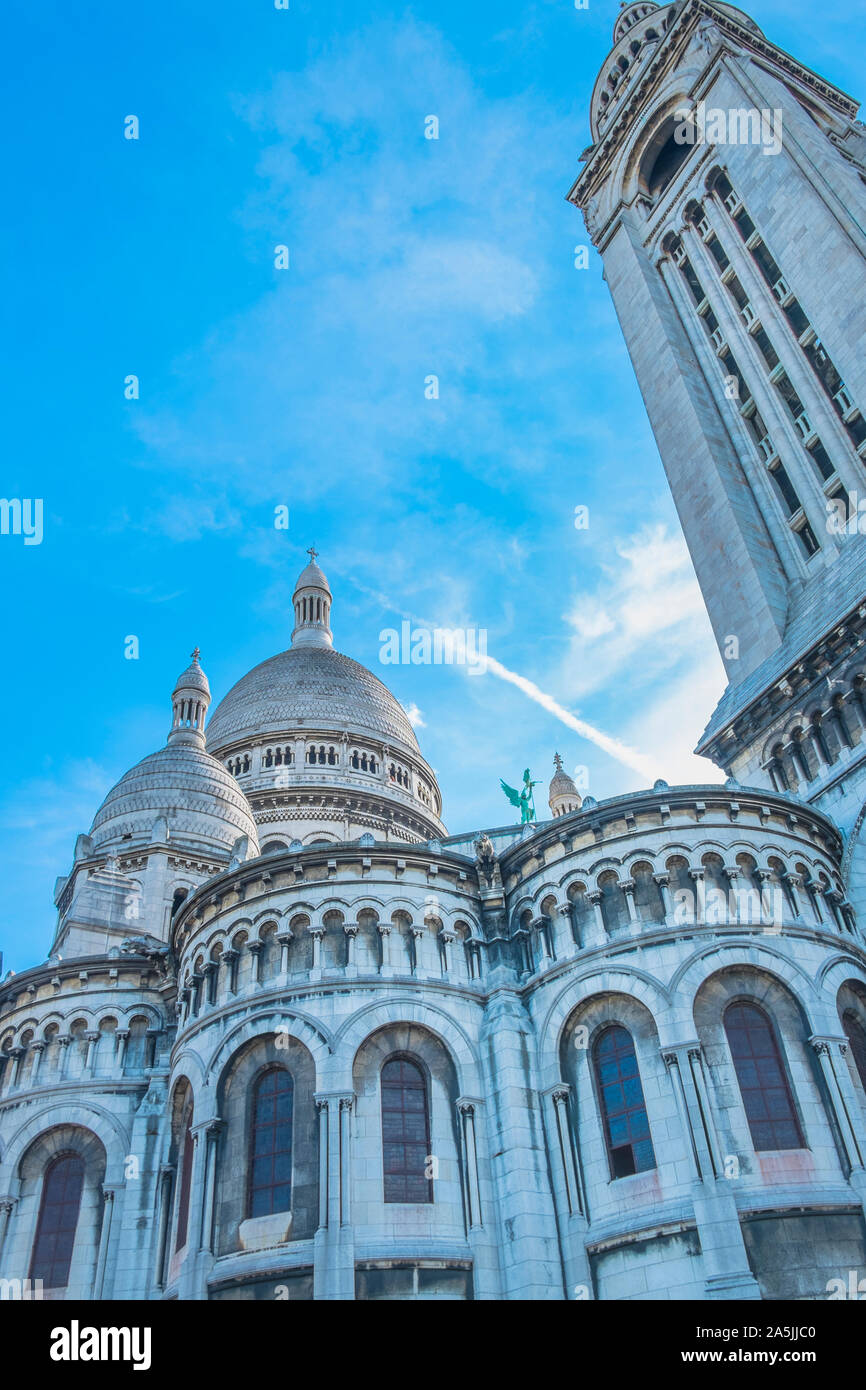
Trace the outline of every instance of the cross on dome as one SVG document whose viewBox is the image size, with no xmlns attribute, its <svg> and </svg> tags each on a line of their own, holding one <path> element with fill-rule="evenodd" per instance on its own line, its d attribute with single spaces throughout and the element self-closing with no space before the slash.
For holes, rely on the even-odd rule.
<svg viewBox="0 0 866 1390">
<path fill-rule="evenodd" d="M 315 549 L 312 545 L 305 553 L 309 554 L 312 563 L 314 563 L 319 553 Z"/>
</svg>

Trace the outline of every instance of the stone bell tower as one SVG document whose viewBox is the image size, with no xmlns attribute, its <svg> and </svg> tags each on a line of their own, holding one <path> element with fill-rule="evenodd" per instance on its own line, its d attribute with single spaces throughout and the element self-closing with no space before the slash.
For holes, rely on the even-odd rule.
<svg viewBox="0 0 866 1390">
<path fill-rule="evenodd" d="M 622 7 L 591 100 L 592 145 L 568 197 L 582 211 L 609 286 L 730 682 L 697 749 L 742 783 L 775 788 L 821 806 L 847 834 L 846 868 L 852 897 L 866 893 L 866 862 L 859 868 L 859 836 L 866 792 L 866 534 L 866 385 L 866 299 L 866 132 L 853 99 L 771 42 L 745 13 L 729 4 L 687 0 L 665 6 L 644 1 Z"/>
</svg>

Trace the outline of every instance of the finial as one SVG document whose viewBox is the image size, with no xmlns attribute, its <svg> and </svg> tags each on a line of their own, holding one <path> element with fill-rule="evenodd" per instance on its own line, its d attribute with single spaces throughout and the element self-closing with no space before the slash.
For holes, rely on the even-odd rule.
<svg viewBox="0 0 866 1390">
<path fill-rule="evenodd" d="M 562 771 L 562 761 L 561 757 L 557 752 L 554 757 L 554 761 L 555 767 L 557 771 Z"/>
<path fill-rule="evenodd" d="M 310 556 L 311 562 L 314 562 L 317 557 L 319 553 L 315 549 L 312 545 L 306 552 Z"/>
<path fill-rule="evenodd" d="M 191 658 L 194 662 L 198 662 L 200 655 L 200 647 L 196 646 L 191 654 Z"/>
</svg>

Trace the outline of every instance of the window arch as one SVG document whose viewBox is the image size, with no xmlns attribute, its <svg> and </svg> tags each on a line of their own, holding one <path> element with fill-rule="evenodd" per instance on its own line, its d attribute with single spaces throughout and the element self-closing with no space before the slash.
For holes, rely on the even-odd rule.
<svg viewBox="0 0 866 1390">
<path fill-rule="evenodd" d="M 83 1158 L 77 1153 L 67 1152 L 54 1159 L 45 1170 L 39 1215 L 31 1262 L 30 1279 L 41 1279 L 46 1287 L 52 1289 L 65 1288 L 68 1284 L 76 1230 L 78 1222 L 85 1170 Z"/>
<path fill-rule="evenodd" d="M 846 1011 L 842 1018 L 843 1028 L 851 1049 L 851 1053 L 862 1085 L 866 1092 L 866 1030 L 852 1011 Z"/>
<path fill-rule="evenodd" d="M 634 1044 L 630 1033 L 623 1025 L 615 1024 L 605 1028 L 594 1043 L 593 1056 L 598 1093 L 604 1122 L 605 1137 L 612 1178 L 619 1178 L 654 1168 L 656 1164 Z"/>
<path fill-rule="evenodd" d="M 291 1207 L 294 1087 L 292 1075 L 284 1066 L 269 1067 L 257 1080 L 253 1094 L 249 1168 L 248 1214 L 252 1218 L 290 1211 Z"/>
<path fill-rule="evenodd" d="M 750 1001 L 740 1001 L 729 1005 L 724 1016 L 724 1026 L 755 1150 L 760 1151 L 799 1148 L 806 1146 L 773 1026 L 763 1010 Z"/>
<path fill-rule="evenodd" d="M 426 1173 L 430 1144 L 429 1109 L 426 1079 L 420 1066 L 408 1056 L 394 1056 L 383 1064 L 381 1075 L 381 1096 L 384 1196 L 385 1203 L 433 1203 L 432 1181 Z"/>
</svg>

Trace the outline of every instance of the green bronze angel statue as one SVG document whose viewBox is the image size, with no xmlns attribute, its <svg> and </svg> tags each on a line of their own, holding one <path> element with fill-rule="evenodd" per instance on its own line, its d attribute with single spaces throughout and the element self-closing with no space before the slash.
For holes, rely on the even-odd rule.
<svg viewBox="0 0 866 1390">
<path fill-rule="evenodd" d="M 539 781 L 532 781 L 529 767 L 524 771 L 523 780 L 524 785 L 520 791 L 513 788 L 500 779 L 501 788 L 511 804 L 520 809 L 521 815 L 521 824 L 530 823 L 536 820 L 533 791 L 534 785 L 540 785 Z"/>
</svg>

